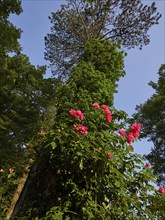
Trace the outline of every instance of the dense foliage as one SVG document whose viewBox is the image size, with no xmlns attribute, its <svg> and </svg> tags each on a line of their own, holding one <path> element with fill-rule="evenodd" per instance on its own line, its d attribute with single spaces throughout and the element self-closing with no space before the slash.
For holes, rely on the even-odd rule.
<svg viewBox="0 0 165 220">
<path fill-rule="evenodd" d="M 107 40 L 92 40 L 86 43 L 84 59 L 78 65 L 73 68 L 71 76 L 67 82 L 62 88 L 60 93 L 60 99 L 57 111 L 55 124 L 51 130 L 44 134 L 44 136 L 33 143 L 33 147 L 41 146 L 42 152 L 38 161 L 38 168 L 35 172 L 35 175 L 29 176 L 29 183 L 26 188 L 26 195 L 20 199 L 20 205 L 15 213 L 15 217 L 20 218 L 35 219 L 36 217 L 44 219 L 142 219 L 164 219 L 165 215 L 163 207 L 165 204 L 164 188 L 160 193 L 151 184 L 155 179 L 149 164 L 144 164 L 140 155 L 134 154 L 132 143 L 138 138 L 140 130 L 140 124 L 134 124 L 127 128 L 125 127 L 126 115 L 123 111 L 117 111 L 113 106 L 113 97 L 116 83 L 123 74 L 123 53 L 118 51 L 115 46 Z"/>
<path fill-rule="evenodd" d="M 148 155 L 145 155 L 146 159 L 148 159 L 153 167 L 154 171 L 159 177 L 158 181 L 159 185 L 161 185 L 165 187 L 165 131 L 165 78 L 165 64 L 162 64 L 158 72 L 159 77 L 157 83 L 155 83 L 151 81 L 149 84 L 155 91 L 155 92 L 145 103 L 140 105 L 136 108 L 137 112 L 134 116 L 135 119 L 139 121 L 143 124 L 141 137 L 146 138 L 153 143 L 153 147 Z"/>
<path fill-rule="evenodd" d="M 0 35 L 0 87 L 0 135 L 1 141 L 0 145 L 2 158 L 0 166 L 1 184 L 0 189 L 1 201 L 0 218 L 27 219 L 105 219 L 165 219 L 165 190 L 162 186 L 157 191 L 152 184 L 155 180 L 149 163 L 144 164 L 140 155 L 134 154 L 132 143 L 137 140 L 140 132 L 141 124 L 136 122 L 126 127 L 126 112 L 118 111 L 113 107 L 114 95 L 117 90 L 118 81 L 125 75 L 123 58 L 125 54 L 118 45 L 121 39 L 123 46 L 130 47 L 137 46 L 141 47 L 149 42 L 147 32 L 150 27 L 158 22 L 160 15 L 156 11 L 155 4 L 144 6 L 138 1 L 100 1 L 80 0 L 68 1 L 68 6 L 62 6 L 61 10 L 56 13 L 52 14 L 52 23 L 56 18 L 55 29 L 55 42 L 55 46 L 47 37 L 46 42 L 51 52 L 48 56 L 51 62 L 55 62 L 60 71 L 56 71 L 58 76 L 67 76 L 67 80 L 63 83 L 59 79 L 44 79 L 45 67 L 36 67 L 30 64 L 29 59 L 21 53 L 19 42 L 20 31 L 9 22 L 8 18 L 11 13 L 19 14 L 21 10 L 20 1 L 0 1 L 1 18 L 0 26 L 3 31 Z M 20 182 L 20 177 L 31 168 L 22 192 L 20 192 L 17 204 L 11 203 L 14 191 Z M 12 215 L 8 214 L 9 218 L 5 216 L 8 209 L 12 211 Z M 51 56 L 54 49 L 54 61 Z M 107 25 L 111 25 L 112 29 L 108 29 Z M 72 74 L 68 75 L 68 69 Z"/>
<path fill-rule="evenodd" d="M 33 154 L 35 154 L 37 150 L 28 150 L 28 142 L 42 129 L 49 129 L 54 122 L 54 117 L 56 109 L 56 92 L 57 94 L 56 86 L 61 84 L 59 80 L 55 79 L 45 79 L 44 75 L 46 71 L 46 67 L 36 67 L 30 64 L 28 57 L 25 55 L 21 54 L 21 48 L 18 41 L 21 31 L 14 26 L 9 20 L 9 16 L 13 13 L 18 14 L 22 11 L 20 1 L 14 0 L 12 1 L 7 0 L 3 1 L 0 1 L 0 176 L 1 180 L 0 191 L 0 200 L 1 206 L 0 208 L 1 218 L 4 219 L 4 214 L 9 207 L 13 194 L 25 169 L 27 168 L 30 158 L 33 158 Z"/>
<path fill-rule="evenodd" d="M 21 1 L 19 0 L 4 0 L 6 1 L 0 0 L 0 65 L 3 64 L 3 60 L 6 55 L 10 52 L 19 52 L 20 50 L 20 46 L 18 42 L 19 37 L 20 39 L 21 30 L 15 27 L 9 20 L 9 16 L 13 13 L 14 13 L 18 15 L 20 14 L 22 10 L 21 5 Z"/>
<path fill-rule="evenodd" d="M 160 19 L 160 15 L 157 11 L 157 9 L 154 2 L 150 5 L 144 5 L 138 0 L 106 0 L 102 1 L 98 0 L 68 0 L 66 5 L 62 5 L 60 10 L 53 12 L 49 18 L 52 24 L 51 33 L 46 36 L 45 41 L 46 49 L 45 58 L 50 61 L 53 73 L 57 76 L 67 77 L 70 73 L 71 67 L 79 62 L 84 51 L 84 44 L 90 39 L 109 39 L 117 44 L 120 42 L 123 47 L 130 48 L 137 47 L 141 48 L 149 43 L 149 36 L 148 31 L 153 24 L 158 24 L 158 20 Z"/>
</svg>

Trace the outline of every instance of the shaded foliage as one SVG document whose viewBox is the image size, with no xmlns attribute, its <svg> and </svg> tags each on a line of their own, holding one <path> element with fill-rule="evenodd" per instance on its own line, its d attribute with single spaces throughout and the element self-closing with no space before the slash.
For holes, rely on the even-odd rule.
<svg viewBox="0 0 165 220">
<path fill-rule="evenodd" d="M 1 0 L 0 3 L 0 65 L 3 64 L 3 58 L 10 52 L 19 52 L 20 50 L 20 46 L 18 40 L 20 38 L 21 30 L 15 27 L 9 20 L 9 16 L 14 13 L 15 14 L 19 15 L 22 11 L 21 5 L 21 1 L 19 0 L 4 0 L 6 1 Z"/>
<path fill-rule="evenodd" d="M 57 87 L 61 85 L 60 80 L 54 79 L 45 79 L 44 76 L 47 69 L 43 66 L 37 68 L 30 63 L 28 57 L 25 55 L 21 54 L 21 48 L 18 40 L 20 37 L 21 31 L 14 26 L 9 20 L 9 16 L 13 13 L 20 15 L 21 11 L 21 1 L 15 0 L 7 0 L 3 1 L 1 0 L 0 3 L 0 176 L 1 180 L 0 191 L 0 201 L 1 205 L 0 210 L 0 218 L 5 219 L 6 212 L 9 207 L 14 191 L 19 183 L 20 178 L 29 163 L 30 158 L 32 159 L 39 149 L 29 149 L 29 141 L 42 129 L 49 129 L 54 123 L 54 117 L 56 109 L 56 101 Z M 10 169 L 14 173 L 10 174 Z"/>
</svg>

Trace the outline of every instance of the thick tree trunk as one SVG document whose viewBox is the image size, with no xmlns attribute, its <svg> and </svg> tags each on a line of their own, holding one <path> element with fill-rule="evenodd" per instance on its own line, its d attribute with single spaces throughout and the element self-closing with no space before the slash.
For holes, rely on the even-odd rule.
<svg viewBox="0 0 165 220">
<path fill-rule="evenodd" d="M 59 181 L 58 182 L 60 175 L 58 174 L 59 172 L 58 167 L 56 168 L 52 167 L 49 156 L 47 153 L 42 152 L 39 157 L 32 166 L 30 171 L 26 179 L 26 181 L 22 190 L 23 191 L 19 193 L 19 197 L 14 207 L 8 213 L 8 220 L 24 219 L 28 220 L 36 219 L 40 219 L 49 209 L 55 205 L 56 201 L 55 197 L 56 197 Z"/>
<path fill-rule="evenodd" d="M 7 214 L 6 220 L 17 219 L 17 217 L 16 217 L 20 209 L 23 205 L 24 204 L 27 193 L 27 189 L 30 184 L 34 178 L 34 174 L 35 172 L 38 167 L 38 163 L 36 163 L 32 165 L 33 162 L 32 159 L 26 169 L 26 172 L 20 182 L 14 195 L 13 200 Z M 30 166 L 31 168 L 29 172 L 29 170 Z"/>
<path fill-rule="evenodd" d="M 15 193 L 14 194 L 11 204 L 6 216 L 6 220 L 10 220 L 13 213 L 15 209 L 16 205 L 17 202 L 22 192 L 28 177 L 28 175 L 29 171 L 28 173 L 29 166 L 27 166 L 23 175 L 23 176 L 20 181 L 17 188 Z"/>
</svg>

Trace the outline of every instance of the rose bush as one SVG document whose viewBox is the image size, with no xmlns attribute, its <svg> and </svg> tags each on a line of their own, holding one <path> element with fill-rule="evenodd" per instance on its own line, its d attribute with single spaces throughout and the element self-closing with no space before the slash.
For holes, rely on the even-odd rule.
<svg viewBox="0 0 165 220">
<path fill-rule="evenodd" d="M 128 137 L 132 135 L 131 143 L 135 141 L 139 135 L 141 126 L 139 123 L 131 125 L 125 131 L 121 129 L 117 130 L 117 122 L 115 114 L 111 113 L 113 119 L 110 123 L 106 121 L 105 114 L 110 112 L 109 107 L 103 104 L 101 109 L 96 104 L 92 104 L 88 112 L 82 113 L 85 117 L 83 119 L 83 125 L 79 123 L 79 117 L 72 117 L 71 113 L 60 128 L 61 132 L 51 131 L 49 138 L 53 140 L 48 146 L 52 150 L 51 156 L 55 166 L 57 166 L 57 159 L 60 169 L 61 181 L 60 194 L 56 199 L 56 205 L 48 212 L 44 219 L 49 219 L 50 217 L 61 216 L 61 219 L 65 217 L 69 219 L 155 219 L 164 219 L 164 214 L 161 208 L 165 201 L 164 193 L 164 189 L 157 190 L 150 182 L 156 180 L 151 169 L 144 169 L 150 167 L 149 163 L 144 164 L 140 155 L 133 153 L 133 147 L 128 141 Z M 158 204 L 157 198 L 162 201 L 162 204 Z"/>
</svg>

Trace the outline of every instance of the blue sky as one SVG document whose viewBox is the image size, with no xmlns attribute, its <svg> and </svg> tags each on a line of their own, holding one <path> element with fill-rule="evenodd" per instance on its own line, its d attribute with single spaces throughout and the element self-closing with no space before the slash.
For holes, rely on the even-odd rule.
<svg viewBox="0 0 165 220">
<path fill-rule="evenodd" d="M 158 77 L 157 73 L 159 68 L 161 64 L 165 63 L 165 0 L 155 0 L 158 10 L 162 15 L 159 25 L 156 25 L 151 28 L 149 32 L 150 36 L 150 44 L 144 47 L 141 51 L 138 49 L 133 49 L 128 51 L 128 55 L 125 59 L 125 64 L 126 76 L 120 80 L 118 89 L 119 93 L 115 95 L 115 107 L 118 109 L 125 110 L 130 116 L 134 113 L 136 105 L 144 102 L 152 95 L 154 91 L 148 84 L 149 80 L 156 81 Z M 35 65 L 48 65 L 49 63 L 44 60 L 44 38 L 50 31 L 51 24 L 50 23 L 48 17 L 50 14 L 60 8 L 60 5 L 66 2 L 62 0 L 23 0 L 22 3 L 23 13 L 18 16 L 13 15 L 9 18 L 15 25 L 23 30 L 22 36 L 20 41 L 22 46 L 23 52 L 25 54 L 30 58 L 30 62 Z M 148 153 L 152 145 L 152 144 L 144 140 L 134 144 L 135 152 L 142 154 Z M 150 0 L 143 0 L 142 3 L 150 4 L 154 1 Z M 48 75 L 50 72 L 48 69 Z"/>
</svg>

